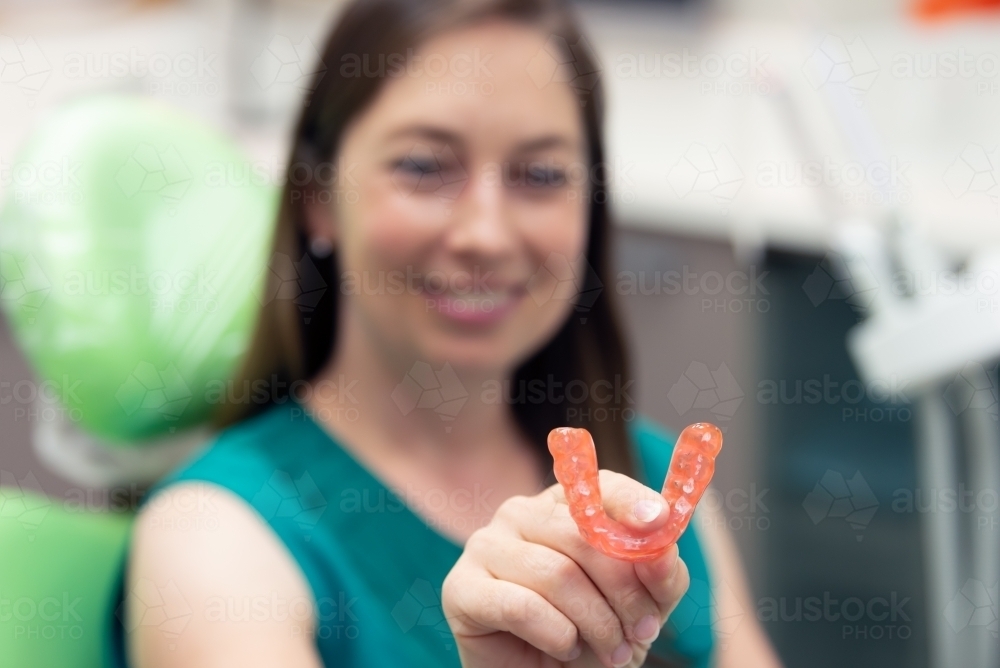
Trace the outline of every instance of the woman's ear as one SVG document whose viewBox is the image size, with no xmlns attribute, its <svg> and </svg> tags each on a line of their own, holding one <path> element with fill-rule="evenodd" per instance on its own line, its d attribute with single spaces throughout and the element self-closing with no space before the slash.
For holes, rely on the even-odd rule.
<svg viewBox="0 0 1000 668">
<path fill-rule="evenodd" d="M 337 241 L 339 234 L 337 216 L 330 197 L 322 197 L 322 189 L 314 189 L 303 193 L 307 202 L 304 206 L 304 214 L 306 230 L 309 238 L 310 251 L 313 255 L 322 257 L 330 254 Z M 322 203 L 324 199 L 327 203 Z"/>
</svg>

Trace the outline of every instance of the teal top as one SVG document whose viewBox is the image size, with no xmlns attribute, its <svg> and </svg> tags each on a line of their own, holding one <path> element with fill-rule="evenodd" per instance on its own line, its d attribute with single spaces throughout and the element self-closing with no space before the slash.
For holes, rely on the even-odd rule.
<svg viewBox="0 0 1000 668">
<path fill-rule="evenodd" d="M 455 643 L 440 605 L 440 587 L 463 548 L 433 529 L 337 443 L 298 403 L 288 402 L 223 431 L 217 440 L 162 480 L 145 496 L 146 501 L 165 486 L 183 481 L 206 481 L 226 488 L 248 503 L 283 541 L 305 575 L 317 603 L 315 643 L 324 665 L 330 668 L 385 666 L 460 666 Z M 713 648 L 707 566 L 693 527 L 678 542 L 680 554 L 689 569 L 692 584 L 653 646 L 653 654 L 683 665 L 709 667 Z M 658 490 L 665 476 L 675 440 L 650 421 L 640 418 L 628 423 L 644 481 Z M 108 666 L 125 668 L 124 636 L 119 614 L 124 584 L 123 560 L 110 621 L 107 650 Z M 175 625 L 165 631 L 184 632 Z"/>
</svg>

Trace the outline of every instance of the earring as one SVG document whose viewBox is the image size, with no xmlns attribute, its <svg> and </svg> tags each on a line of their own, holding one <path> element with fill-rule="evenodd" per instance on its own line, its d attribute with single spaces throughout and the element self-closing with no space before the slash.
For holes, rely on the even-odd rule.
<svg viewBox="0 0 1000 668">
<path fill-rule="evenodd" d="M 331 255 L 333 249 L 333 245 L 330 239 L 326 237 L 313 237 L 310 242 L 310 254 L 317 258 L 325 258 Z"/>
</svg>

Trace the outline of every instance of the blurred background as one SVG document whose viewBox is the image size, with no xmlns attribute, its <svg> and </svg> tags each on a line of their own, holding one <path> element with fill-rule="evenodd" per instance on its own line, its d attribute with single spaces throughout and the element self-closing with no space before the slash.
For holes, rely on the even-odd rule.
<svg viewBox="0 0 1000 668">
<path fill-rule="evenodd" d="M 707 502 L 723 509 L 746 562 L 758 616 L 787 666 L 998 666 L 997 359 L 1000 355 L 995 248 L 1000 244 L 1000 13 L 899 0 L 733 0 L 669 2 L 619 0 L 578 3 L 607 96 L 607 150 L 614 177 L 613 209 L 618 229 L 616 285 L 635 346 L 636 408 L 673 429 L 704 418 L 724 426 L 728 445 Z M 324 35 L 341 4 L 333 0 L 146 0 L 0 0 L 0 195 L 14 199 L 26 173 L 16 157 L 25 139 L 60 104 L 95 91 L 138 93 L 186 110 L 235 140 L 267 183 L 280 184 L 295 112 L 317 62 Z M 46 462 L 32 435 L 59 411 L 38 398 L 37 380 L 0 320 L 0 469 L 4 484 L 42 492 L 55 504 L 75 502 L 96 511 L 113 510 L 115 495 L 104 485 L 83 483 Z M 713 619 L 721 638 L 741 621 Z M 72 197 L 72 166 L 65 167 L 66 197 Z"/>
</svg>

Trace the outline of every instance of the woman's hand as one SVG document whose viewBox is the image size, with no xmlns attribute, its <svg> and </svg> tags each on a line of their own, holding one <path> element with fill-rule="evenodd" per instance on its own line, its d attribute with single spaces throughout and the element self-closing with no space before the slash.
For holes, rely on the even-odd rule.
<svg viewBox="0 0 1000 668">
<path fill-rule="evenodd" d="M 674 545 L 661 559 L 636 564 L 605 557 L 586 543 L 571 517 L 560 485 L 554 485 L 534 497 L 511 497 L 500 506 L 490 524 L 474 533 L 442 586 L 442 607 L 452 629 L 464 668 L 502 667 L 527 668 L 567 665 L 575 668 L 641 666 L 662 625 L 688 588 L 688 572 Z M 600 483 L 606 512 L 619 522 L 642 531 L 658 529 L 667 519 L 667 507 L 658 493 L 625 476 L 609 471 L 600 471 Z M 639 520 L 658 511 L 651 521 Z"/>
</svg>

